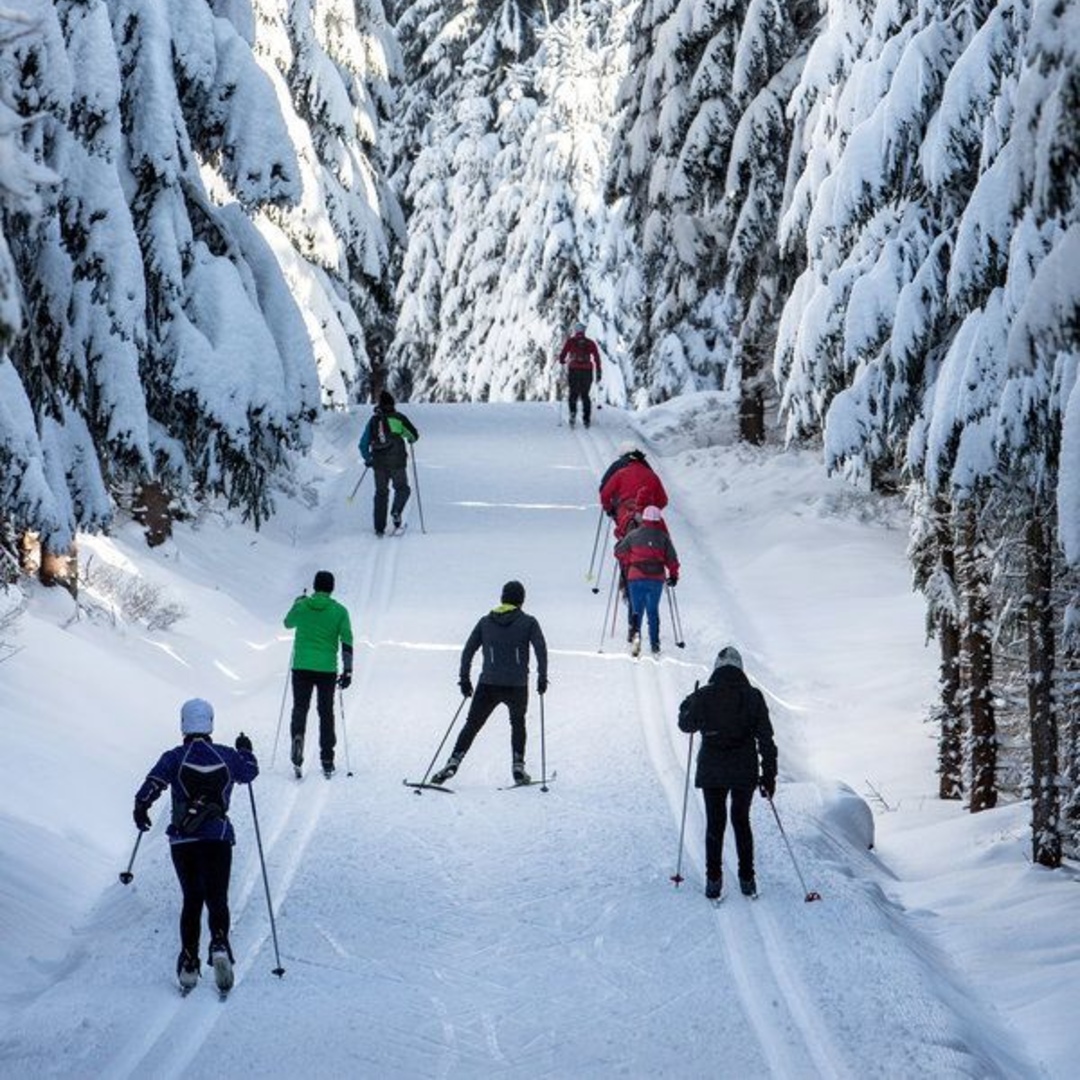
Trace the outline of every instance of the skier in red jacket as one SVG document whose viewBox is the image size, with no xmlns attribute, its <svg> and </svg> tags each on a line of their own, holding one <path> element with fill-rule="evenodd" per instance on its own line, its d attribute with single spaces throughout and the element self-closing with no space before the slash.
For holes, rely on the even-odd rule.
<svg viewBox="0 0 1080 1080">
<path fill-rule="evenodd" d="M 608 470 L 601 483 L 600 498 L 602 508 L 615 522 L 615 539 L 621 539 L 635 522 L 635 517 L 647 506 L 654 506 L 661 510 L 668 505 L 668 497 L 663 484 L 646 460 L 643 452 L 631 443 L 625 443 L 620 447 L 621 455 Z"/>
<path fill-rule="evenodd" d="M 579 322 L 562 347 L 558 360 L 567 367 L 569 416 L 571 428 L 575 425 L 577 404 L 580 399 L 584 426 L 588 428 L 591 422 L 591 404 L 590 393 L 594 370 L 598 387 L 602 378 L 600 353 L 595 342 L 586 336 L 584 323 Z"/>
<path fill-rule="evenodd" d="M 678 583 L 680 565 L 659 508 L 650 505 L 643 509 L 641 523 L 629 531 L 616 545 L 615 554 L 625 572 L 630 604 L 632 654 L 636 657 L 640 653 L 642 617 L 647 618 L 651 650 L 654 656 L 660 653 L 659 604 L 665 582 L 672 588 Z"/>
</svg>

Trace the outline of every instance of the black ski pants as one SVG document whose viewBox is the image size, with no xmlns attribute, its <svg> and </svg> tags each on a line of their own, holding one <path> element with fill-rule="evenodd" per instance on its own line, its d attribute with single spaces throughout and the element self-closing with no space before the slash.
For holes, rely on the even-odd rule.
<svg viewBox="0 0 1080 1080">
<path fill-rule="evenodd" d="M 211 941 L 220 940 L 227 942 L 230 928 L 228 897 L 232 858 L 232 846 L 228 841 L 214 840 L 193 840 L 171 844 L 171 856 L 182 893 L 182 905 L 180 919 L 180 934 L 182 948 L 196 958 L 199 954 L 202 911 L 206 908 Z"/>
<path fill-rule="evenodd" d="M 528 699 L 528 686 L 502 686 L 480 682 L 477 686 L 462 730 L 455 744 L 452 755 L 459 759 L 465 755 L 479 732 L 496 707 L 503 703 L 508 707 L 511 732 L 511 746 L 513 759 L 523 761 L 526 747 L 526 714 Z"/>
<path fill-rule="evenodd" d="M 334 761 L 334 751 L 336 744 L 334 713 L 334 692 L 337 678 L 334 672 L 320 672 L 293 668 L 292 675 L 293 707 L 290 732 L 293 737 L 304 738 L 312 694 L 316 692 L 316 706 L 320 724 L 320 758 L 323 765 L 332 765 Z"/>
<path fill-rule="evenodd" d="M 573 419 L 576 414 L 578 402 L 580 401 L 583 421 L 587 427 L 591 422 L 591 399 L 590 394 L 593 376 L 591 368 L 587 369 L 569 369 L 567 374 L 568 384 L 568 399 L 569 415 Z"/>
<path fill-rule="evenodd" d="M 723 841 L 728 817 L 727 802 L 729 795 L 731 800 L 730 816 L 735 838 L 738 867 L 738 877 L 743 881 L 754 877 L 754 844 L 750 821 L 750 808 L 754 792 L 754 786 L 744 787 L 708 787 L 702 789 L 706 813 L 706 876 L 711 879 L 721 878 Z"/>
<path fill-rule="evenodd" d="M 387 525 L 387 510 L 391 483 L 394 491 L 393 501 L 389 511 L 393 517 L 401 516 L 412 490 L 409 486 L 407 465 L 391 468 L 375 465 L 373 469 L 375 482 L 373 516 L 374 531 L 378 534 L 384 533 Z"/>
</svg>

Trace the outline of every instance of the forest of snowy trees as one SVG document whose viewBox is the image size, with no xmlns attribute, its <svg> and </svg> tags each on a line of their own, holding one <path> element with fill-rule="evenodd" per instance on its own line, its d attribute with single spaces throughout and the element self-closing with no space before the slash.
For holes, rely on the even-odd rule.
<svg viewBox="0 0 1080 1080">
<path fill-rule="evenodd" d="M 636 407 L 705 388 L 728 392 L 746 441 L 820 445 L 825 466 L 866 487 L 905 496 L 912 514 L 911 563 L 940 655 L 940 795 L 983 810 L 1003 795 L 1032 797 L 1034 861 L 1053 867 L 1080 844 L 1080 276 L 1080 4 L 1038 0 L 174 0 L 0 0 L 0 559 L 63 580 L 78 531 L 106 528 L 118 509 L 146 519 L 152 541 L 166 535 L 170 518 L 215 497 L 259 523 L 322 407 L 368 400 L 374 387 L 431 401 L 548 399 L 559 393 L 555 353 L 568 326 L 581 317 L 605 355 L 605 392 L 612 403 Z"/>
</svg>

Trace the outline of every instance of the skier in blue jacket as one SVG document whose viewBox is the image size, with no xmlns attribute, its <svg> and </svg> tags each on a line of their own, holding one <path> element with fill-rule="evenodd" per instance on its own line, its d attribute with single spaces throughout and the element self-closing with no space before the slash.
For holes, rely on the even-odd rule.
<svg viewBox="0 0 1080 1080">
<path fill-rule="evenodd" d="M 234 783 L 251 783 L 260 772 L 250 739 L 242 733 L 236 737 L 235 749 L 212 741 L 214 710 L 210 703 L 199 698 L 185 702 L 181 710 L 182 744 L 166 751 L 152 768 L 136 794 L 133 814 L 136 827 L 141 831 L 150 830 L 149 808 L 166 789 L 171 791 L 171 819 L 167 831 L 173 864 L 181 887 L 183 899 L 180 920 L 181 951 L 177 963 L 177 977 L 185 993 L 196 985 L 200 972 L 199 947 L 203 906 L 207 909 L 210 936 L 209 959 L 220 992 L 232 988 L 234 960 L 229 942 L 230 918 L 228 895 L 235 832 L 227 814 Z"/>
</svg>

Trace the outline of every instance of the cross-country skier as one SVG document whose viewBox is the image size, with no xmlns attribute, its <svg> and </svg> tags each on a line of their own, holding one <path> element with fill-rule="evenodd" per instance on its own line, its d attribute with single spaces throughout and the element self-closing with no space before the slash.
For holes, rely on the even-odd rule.
<svg viewBox="0 0 1080 1080">
<path fill-rule="evenodd" d="M 515 784 L 530 783 L 530 778 L 525 768 L 526 716 L 528 702 L 529 646 L 535 654 L 537 669 L 537 693 L 543 696 L 548 686 L 546 642 L 538 620 L 522 610 L 526 591 L 520 582 L 512 580 L 503 585 L 500 604 L 478 621 L 464 646 L 460 660 L 459 687 L 464 697 L 472 697 L 472 702 L 464 725 L 446 765 L 432 777 L 432 783 L 441 784 L 454 776 L 477 734 L 496 707 L 502 703 L 508 707 L 511 730 L 512 774 Z M 473 656 L 482 648 L 483 661 L 475 692 L 470 678 Z"/>
<path fill-rule="evenodd" d="M 394 494 L 390 515 L 394 530 L 402 528 L 402 515 L 411 493 L 408 481 L 408 445 L 419 438 L 419 431 L 404 415 L 396 410 L 395 399 L 389 391 L 383 390 L 379 396 L 378 403 L 360 438 L 359 451 L 365 465 L 374 471 L 373 521 L 375 534 L 381 537 L 385 534 L 390 486 L 393 485 Z"/>
<path fill-rule="evenodd" d="M 344 690 L 351 684 L 353 665 L 353 636 L 348 610 L 331 597 L 336 582 L 331 571 L 321 570 L 315 574 L 313 583 L 314 595 L 305 594 L 296 598 L 284 619 L 284 627 L 295 630 L 291 676 L 293 703 L 291 718 L 291 761 L 299 776 L 302 765 L 307 718 L 313 691 L 320 724 L 319 729 L 321 767 L 328 778 L 333 774 L 336 740 L 334 710 L 334 685 Z M 342 670 L 338 677 L 337 659 L 340 646 Z"/>
<path fill-rule="evenodd" d="M 713 673 L 705 686 L 696 689 L 680 704 L 678 726 L 684 732 L 701 732 L 695 783 L 702 790 L 706 813 L 706 897 L 719 900 L 722 890 L 722 850 L 727 817 L 727 800 L 731 802 L 731 819 L 735 837 L 740 889 L 745 896 L 756 896 L 753 836 L 750 821 L 750 808 L 755 788 L 770 800 L 775 795 L 778 757 L 767 706 L 761 691 L 752 686 L 744 673 L 741 654 L 730 644 L 717 654 Z"/>
<path fill-rule="evenodd" d="M 678 583 L 680 568 L 678 558 L 659 508 L 651 505 L 644 508 L 641 523 L 631 529 L 615 546 L 615 555 L 622 567 L 629 597 L 632 652 L 636 656 L 640 651 L 643 616 L 647 621 L 651 650 L 654 655 L 660 653 L 659 606 L 665 582 L 672 588 Z"/>
<path fill-rule="evenodd" d="M 563 345 L 558 358 L 559 363 L 567 366 L 569 422 L 571 427 L 575 426 L 577 405 L 580 400 L 584 427 L 589 428 L 591 423 L 591 401 L 590 394 L 594 371 L 598 388 L 602 380 L 601 358 L 596 342 L 587 337 L 585 324 L 579 321 Z"/>
<path fill-rule="evenodd" d="M 619 446 L 620 456 L 606 471 L 600 485 L 600 500 L 603 511 L 614 520 L 614 536 L 619 540 L 635 522 L 635 517 L 647 506 L 652 505 L 662 510 L 668 505 L 668 497 L 663 483 L 647 461 L 644 453 L 631 442 L 625 442 Z"/>
<path fill-rule="evenodd" d="M 167 788 L 171 791 L 171 821 L 167 831 L 172 859 L 182 892 L 180 927 L 181 950 L 177 963 L 177 977 L 185 993 L 196 985 L 200 972 L 199 949 L 203 906 L 207 912 L 210 937 L 209 958 L 219 990 L 224 994 L 232 987 L 234 959 L 229 942 L 230 918 L 228 895 L 235 834 L 228 813 L 234 783 L 252 783 L 259 771 L 250 739 L 242 733 L 235 739 L 235 749 L 212 741 L 214 710 L 208 701 L 192 698 L 181 706 L 182 744 L 164 752 L 136 793 L 133 816 L 136 827 L 142 832 L 151 829 L 150 807 Z"/>
</svg>

